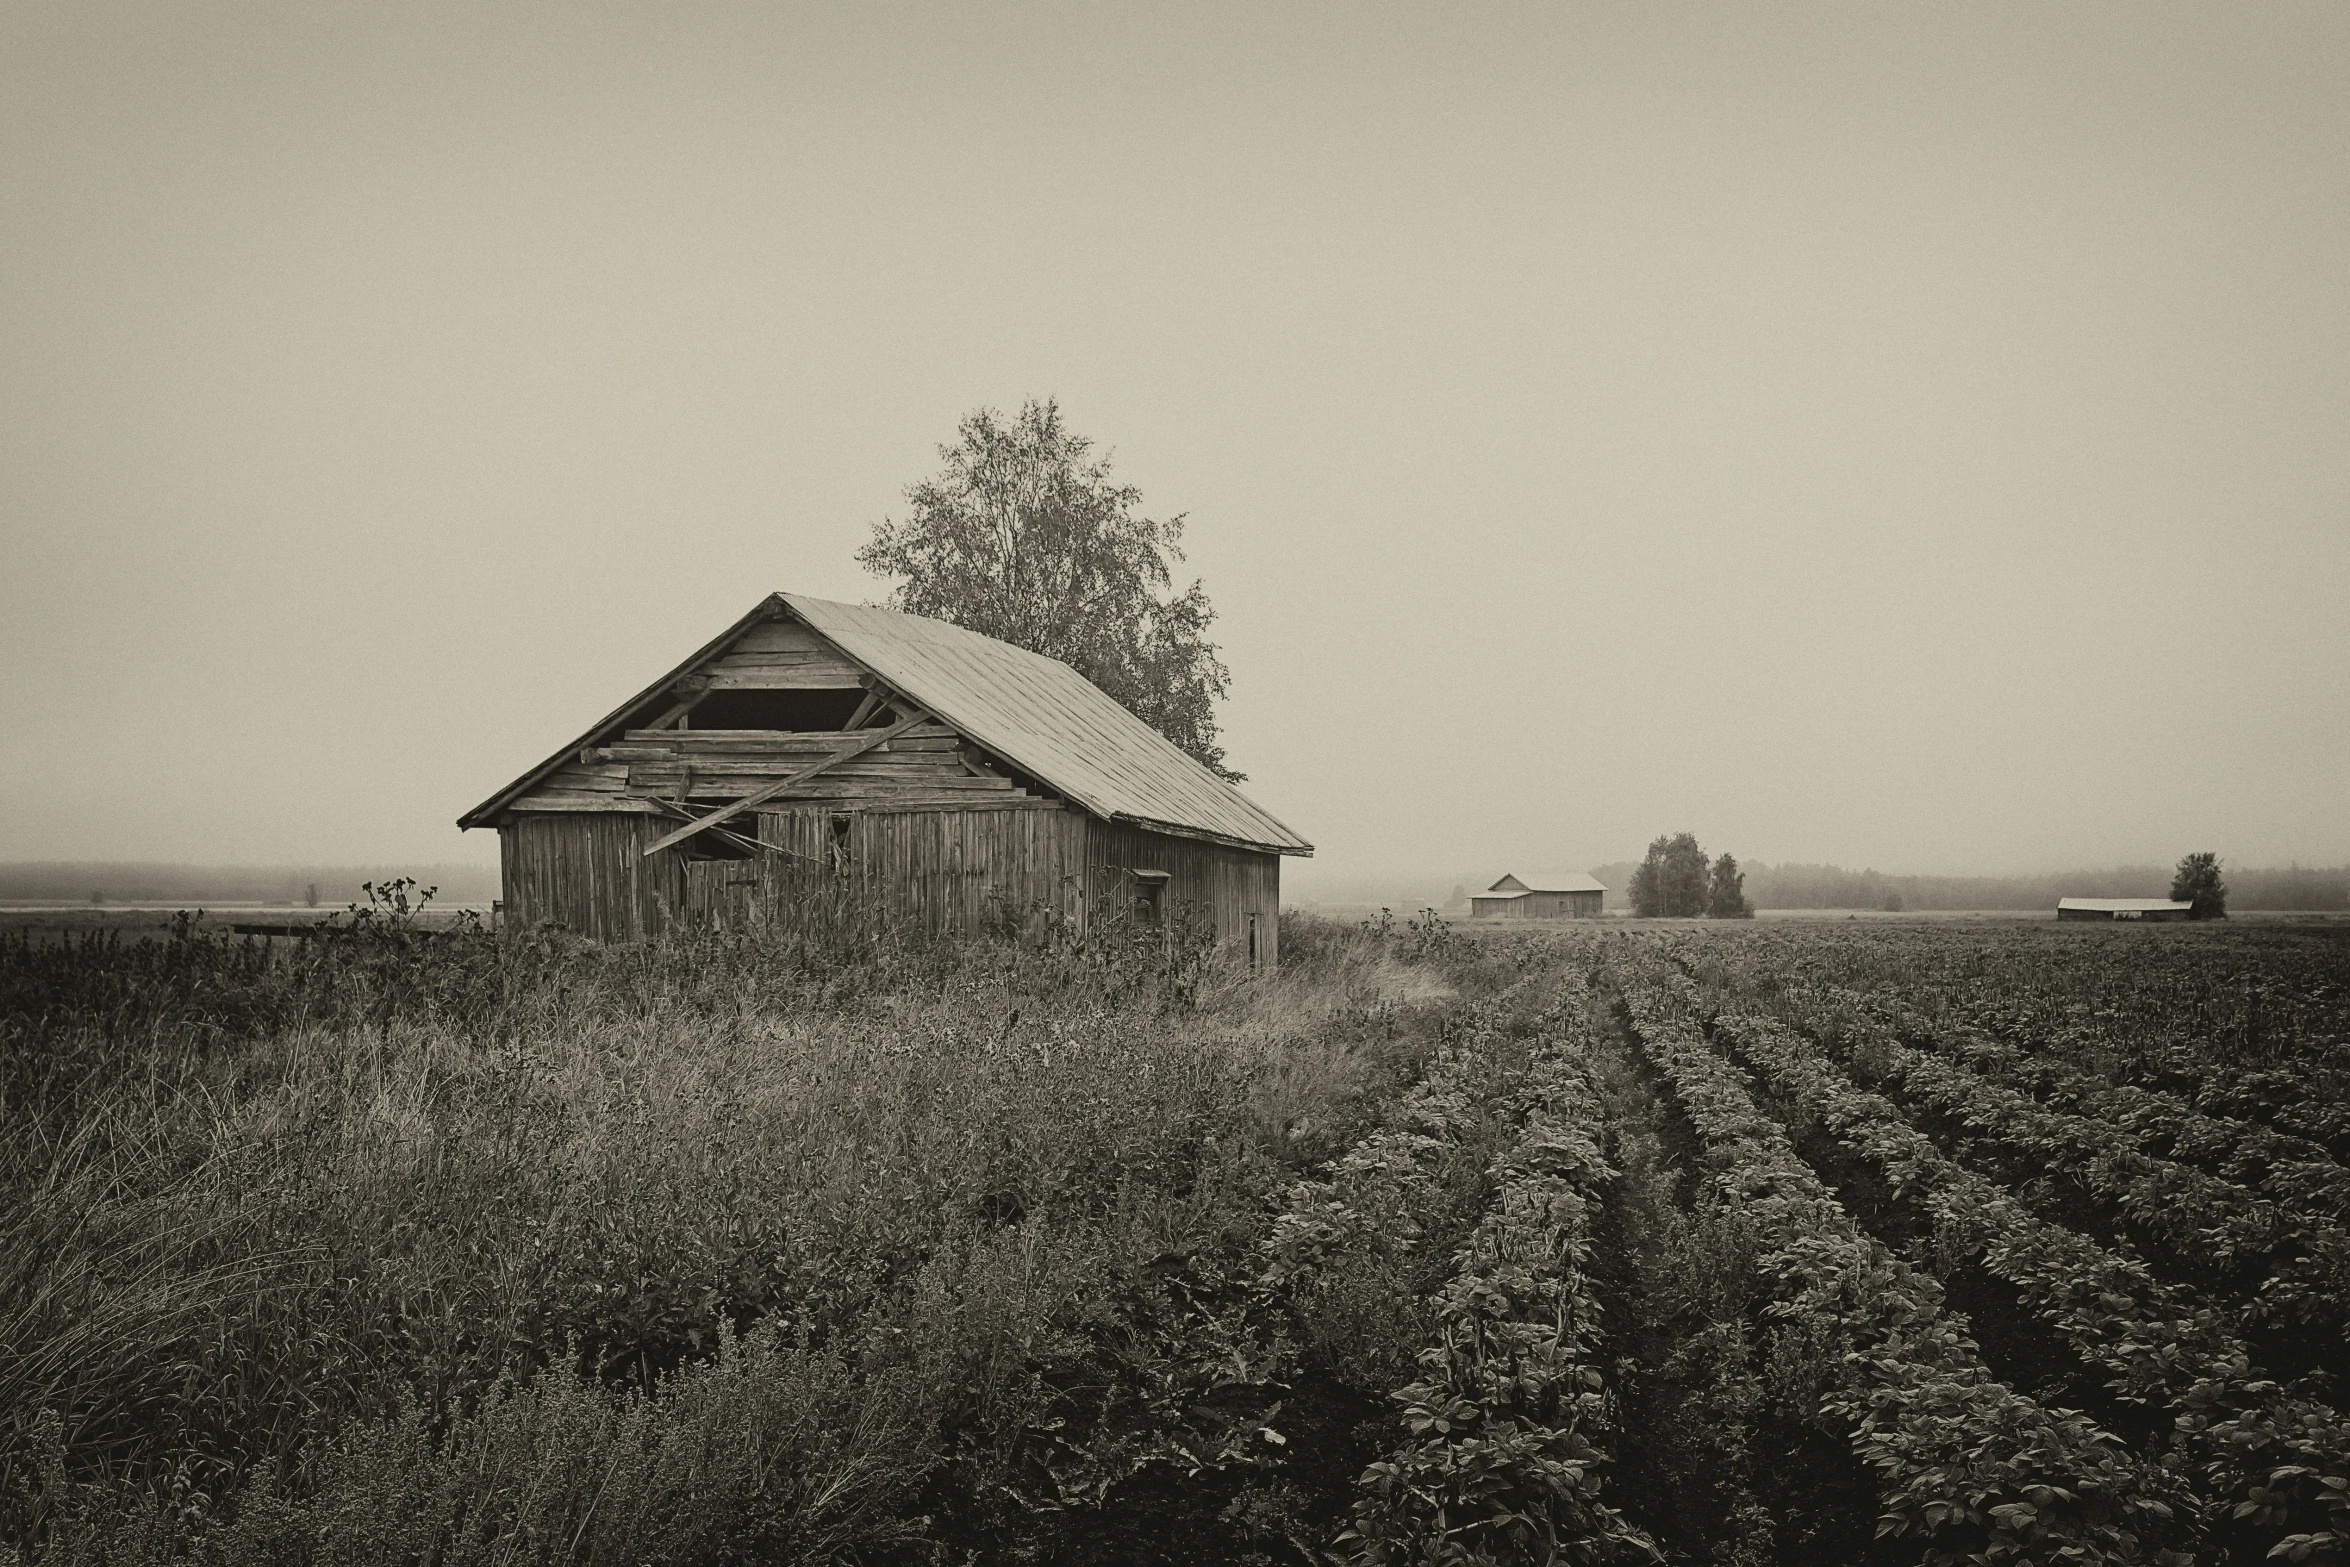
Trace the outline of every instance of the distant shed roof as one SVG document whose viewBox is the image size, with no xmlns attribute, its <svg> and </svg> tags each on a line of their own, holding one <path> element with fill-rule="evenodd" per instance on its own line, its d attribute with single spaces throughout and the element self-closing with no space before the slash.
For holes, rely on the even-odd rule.
<svg viewBox="0 0 2350 1567">
<path fill-rule="evenodd" d="M 779 592 L 578 738 L 459 820 L 461 828 L 483 825 L 581 748 L 599 742 L 699 665 L 720 655 L 744 630 L 782 610 L 810 625 L 856 663 L 972 740 L 1095 815 L 1160 831 L 1286 854 L 1311 855 L 1311 845 L 1065 664 L 944 621 Z"/>
<path fill-rule="evenodd" d="M 1610 890 L 1590 875 L 1579 872 L 1536 872 L 1505 876 L 1493 885 L 1499 889 L 1501 882 L 1515 880 L 1526 892 L 1575 893 L 1605 892 Z"/>
<path fill-rule="evenodd" d="M 2064 898 L 2059 900 L 2058 908 L 2095 912 L 2173 912 L 2190 911 L 2193 906 L 2191 902 L 2159 898 Z"/>
<path fill-rule="evenodd" d="M 1509 890 L 1498 890 L 1490 889 L 1473 894 L 1471 902 L 1488 901 L 1504 901 L 1524 898 L 1531 895 L 1531 889 L 1520 888 Z"/>
</svg>

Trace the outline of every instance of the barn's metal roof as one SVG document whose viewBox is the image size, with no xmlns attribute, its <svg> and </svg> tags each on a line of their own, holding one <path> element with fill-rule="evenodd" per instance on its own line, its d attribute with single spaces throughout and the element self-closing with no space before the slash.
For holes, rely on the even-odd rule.
<svg viewBox="0 0 2350 1567">
<path fill-rule="evenodd" d="M 1099 817 L 1292 854 L 1311 854 L 1311 845 L 1063 663 L 943 621 L 783 593 L 779 599 L 856 661 L 962 733 Z"/>
<path fill-rule="evenodd" d="M 1610 890 L 1590 875 L 1579 872 L 1532 872 L 1517 874 L 1513 878 L 1528 891 L 1549 893 L 1588 892 L 1605 892 Z M 1505 875 L 1493 885 L 1497 889 L 1503 881 L 1512 880 L 1512 876 Z"/>
<path fill-rule="evenodd" d="M 720 655 L 738 634 L 779 608 L 804 621 L 860 666 L 987 750 L 1097 816 L 1164 832 L 1286 854 L 1311 855 L 1312 846 L 1065 664 L 948 623 L 892 611 L 779 593 L 579 738 L 460 820 L 460 826 L 484 825 L 581 747 L 595 743 L 701 663 Z"/>
<path fill-rule="evenodd" d="M 1472 895 L 1471 903 L 1485 901 L 1506 901 L 1525 898 L 1532 895 L 1531 889 L 1519 889 L 1504 891 L 1490 889 Z"/>
<path fill-rule="evenodd" d="M 2091 912 L 2122 912 L 2187 911 L 2194 907 L 2191 902 L 2159 898 L 2061 898 L 2058 905 L 2059 909 L 2070 909 Z"/>
</svg>

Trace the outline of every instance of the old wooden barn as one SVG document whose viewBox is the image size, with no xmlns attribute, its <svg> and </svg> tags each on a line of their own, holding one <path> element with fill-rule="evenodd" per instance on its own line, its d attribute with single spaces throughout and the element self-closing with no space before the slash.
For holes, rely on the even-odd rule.
<svg viewBox="0 0 2350 1567">
<path fill-rule="evenodd" d="M 1471 896 L 1472 918 L 1571 918 L 1600 916 L 1606 887 L 1588 874 L 1559 872 L 1505 875 L 1485 891 Z"/>
<path fill-rule="evenodd" d="M 1211 921 L 1218 939 L 1265 965 L 1276 960 L 1281 858 L 1312 846 L 1063 664 L 941 621 L 782 593 L 770 596 L 685 661 L 460 819 L 459 826 L 500 833 L 504 909 L 510 923 L 559 925 L 607 942 L 643 939 L 682 919 L 730 923 L 845 892 L 933 930 L 971 931 L 993 916 L 1030 924 L 1054 914 L 1080 930 L 1112 908 L 1155 923 L 1181 913 Z"/>
</svg>

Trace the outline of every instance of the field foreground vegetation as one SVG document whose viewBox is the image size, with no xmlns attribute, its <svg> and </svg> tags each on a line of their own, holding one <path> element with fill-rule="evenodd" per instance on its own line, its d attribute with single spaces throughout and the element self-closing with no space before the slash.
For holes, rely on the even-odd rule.
<svg viewBox="0 0 2350 1567">
<path fill-rule="evenodd" d="M 845 922 L 627 951 L 419 929 L 394 913 L 327 941 L 237 944 L 187 923 L 166 942 L 86 938 L 0 947 L 0 1551 L 41 1562 L 2221 1562 L 2350 1560 L 2350 976 L 2350 933 L 2324 928 L 1835 925 L 1525 931 L 1467 939 L 1438 921 L 1364 928 L 1286 916 L 1279 973 L 1251 977 L 1184 939 L 929 945 Z"/>
</svg>

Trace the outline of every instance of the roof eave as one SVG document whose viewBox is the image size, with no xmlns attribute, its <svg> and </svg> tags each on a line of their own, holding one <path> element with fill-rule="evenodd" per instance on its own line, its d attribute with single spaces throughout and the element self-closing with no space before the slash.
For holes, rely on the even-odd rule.
<svg viewBox="0 0 2350 1567">
<path fill-rule="evenodd" d="M 778 609 L 789 609 L 781 594 L 768 594 L 757 606 L 675 667 L 607 715 L 555 753 L 456 821 L 461 831 L 495 824 L 495 818 L 504 812 L 514 799 L 534 788 L 581 747 L 663 691 L 762 618 L 769 618 Z"/>
<path fill-rule="evenodd" d="M 1291 844 L 1279 844 L 1252 840 L 1122 812 L 1108 813 L 1093 811 L 1103 819 L 1135 826 L 1159 834 L 1196 840 L 1233 848 L 1298 857 L 1311 857 L 1314 852 L 1312 845 L 1301 840 Z"/>
</svg>

